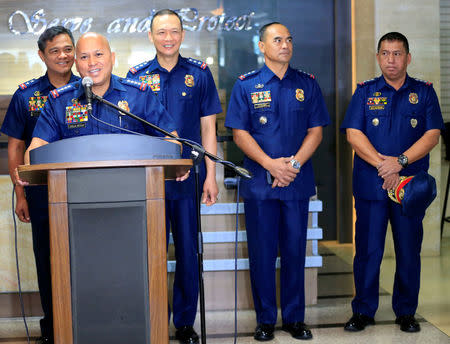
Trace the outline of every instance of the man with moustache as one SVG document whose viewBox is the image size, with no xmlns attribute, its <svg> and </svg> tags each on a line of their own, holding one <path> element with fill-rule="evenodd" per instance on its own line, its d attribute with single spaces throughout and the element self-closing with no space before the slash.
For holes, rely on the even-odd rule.
<svg viewBox="0 0 450 344">
<path fill-rule="evenodd" d="M 414 317 L 417 308 L 420 282 L 420 255 L 423 232 L 422 221 L 425 213 L 418 213 L 414 216 L 406 216 L 402 211 L 402 206 L 389 200 L 386 190 L 395 189 L 399 183 L 400 176 L 413 176 L 429 169 L 429 153 L 439 141 L 440 132 L 443 128 L 443 121 L 437 97 L 431 83 L 412 78 L 407 73 L 407 67 L 411 61 L 408 39 L 399 32 L 389 32 L 379 39 L 376 56 L 382 75 L 376 78 L 359 84 L 353 96 L 341 129 L 346 131 L 347 139 L 355 152 L 353 174 L 353 190 L 356 212 L 354 274 L 356 294 L 352 302 L 353 315 L 344 328 L 348 331 L 363 331 L 366 326 L 375 324 L 374 316 L 378 306 L 379 279 L 380 265 L 382 260 L 388 221 L 391 223 L 396 257 L 396 268 L 392 306 L 401 330 L 407 332 L 420 332 L 420 326 Z"/>
<path fill-rule="evenodd" d="M 179 50 L 185 35 L 180 17 L 173 11 L 167 9 L 156 12 L 152 19 L 151 30 L 148 34 L 157 51 L 154 59 L 131 68 L 127 77 L 148 84 L 166 109 L 173 116 L 179 136 L 202 144 L 207 151 L 213 154 L 217 153 L 216 128 L 216 114 L 222 112 L 217 92 L 211 72 L 204 62 L 181 56 Z M 176 267 L 173 289 L 173 321 L 176 328 L 176 338 L 182 343 L 198 343 L 198 336 L 193 327 L 197 310 L 198 292 L 198 273 L 196 261 L 197 247 L 197 223 L 195 201 L 195 190 L 194 175 L 182 183 L 166 182 L 166 202 L 167 240 L 171 229 L 175 245 Z M 206 157 L 206 173 L 205 177 L 205 163 L 201 164 L 201 174 L 200 178 L 203 188 L 202 202 L 209 206 L 217 201 L 218 190 L 216 179 L 215 163 Z M 191 152 L 187 149 L 183 153 L 183 158 L 189 158 Z"/>
<path fill-rule="evenodd" d="M 19 85 L 18 89 L 14 94 L 7 111 L 1 130 L 4 134 L 8 135 L 8 165 L 11 178 L 14 184 L 16 180 L 14 172 L 17 167 L 24 163 L 24 154 L 32 139 L 32 134 L 37 121 L 40 116 L 48 97 L 49 91 L 80 79 L 70 72 L 74 62 L 74 41 L 71 31 L 61 26 L 55 26 L 45 30 L 38 39 L 39 56 L 46 66 L 46 74 L 39 78 L 30 80 Z M 35 257 L 39 289 L 44 318 L 40 320 L 41 336 L 36 343 L 53 343 L 53 327 L 49 237 L 48 198 L 47 186 L 33 186 L 25 187 L 17 185 L 15 186 L 16 202 L 15 212 L 21 222 L 31 222 L 34 253 Z"/>
<path fill-rule="evenodd" d="M 134 119 L 124 116 L 118 116 L 118 111 L 98 102 L 93 103 L 92 116 L 88 116 L 85 92 L 80 82 L 74 82 L 51 92 L 47 103 L 36 125 L 31 143 L 26 153 L 25 163 L 29 163 L 29 151 L 33 149 L 51 142 L 71 137 L 96 134 L 123 133 L 122 128 L 136 132 L 152 135 L 161 135 L 155 131 Z M 93 81 L 92 92 L 119 106 L 168 131 L 177 134 L 172 119 L 146 85 L 130 80 L 120 78 L 112 74 L 115 57 L 106 38 L 100 34 L 89 32 L 81 36 L 76 45 L 76 68 L 82 78 L 89 76 Z M 185 178 L 184 176 L 177 179 Z"/>
<path fill-rule="evenodd" d="M 257 322 L 254 338 L 259 341 L 267 341 L 274 338 L 274 328 L 277 318 L 276 289 L 276 261 L 278 249 L 281 257 L 280 292 L 283 329 L 297 339 L 312 339 L 312 334 L 304 322 L 305 305 L 304 296 L 304 272 L 309 198 L 316 193 L 312 164 L 310 159 L 322 140 L 322 127 L 329 123 L 329 117 L 321 91 L 313 76 L 291 68 L 289 64 L 293 49 L 291 34 L 285 26 L 277 22 L 264 25 L 260 30 L 259 47 L 265 58 L 264 68 L 240 76 L 233 89 L 228 109 L 225 125 L 233 129 L 234 141 L 245 154 L 244 167 L 253 173 L 253 179 L 241 181 L 244 204 L 252 290 Z"/>
</svg>

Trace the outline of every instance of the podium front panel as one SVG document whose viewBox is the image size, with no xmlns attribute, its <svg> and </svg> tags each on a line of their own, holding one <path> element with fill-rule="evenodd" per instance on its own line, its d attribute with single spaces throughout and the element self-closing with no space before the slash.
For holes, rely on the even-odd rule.
<svg viewBox="0 0 450 344">
<path fill-rule="evenodd" d="M 139 168 L 74 170 L 67 173 L 71 278 L 72 294 L 73 344 L 95 343 L 99 344 L 150 343 L 149 299 L 147 241 L 147 224 L 145 190 L 145 168 Z"/>
</svg>

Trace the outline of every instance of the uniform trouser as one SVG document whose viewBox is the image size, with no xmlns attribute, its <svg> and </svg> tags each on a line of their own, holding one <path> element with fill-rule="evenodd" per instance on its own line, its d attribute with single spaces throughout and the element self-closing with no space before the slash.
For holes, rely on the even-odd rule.
<svg viewBox="0 0 450 344">
<path fill-rule="evenodd" d="M 357 218 L 355 238 L 356 254 L 354 260 L 354 275 L 356 295 L 352 303 L 353 313 L 361 313 L 373 318 L 378 307 L 379 295 L 379 280 L 380 266 L 383 256 L 388 219 L 391 223 L 396 259 L 396 269 L 392 302 L 393 309 L 396 316 L 409 315 L 415 314 L 417 308 L 420 283 L 420 271 L 421 267 L 420 254 L 423 235 L 423 229 L 422 224 L 423 216 L 408 217 L 402 215 L 400 205 L 388 199 L 381 201 L 375 201 L 355 199 L 355 205 Z"/>
<path fill-rule="evenodd" d="M 175 247 L 176 267 L 173 289 L 173 322 L 176 328 L 193 325 L 196 317 L 199 290 L 198 279 L 197 250 L 197 225 L 195 199 L 172 200 L 166 200 L 166 226 L 167 242 L 168 244 L 170 231 L 171 229 Z"/>
<path fill-rule="evenodd" d="M 245 200 L 245 215 L 250 267 L 250 274 L 253 298 L 257 322 L 267 324 L 275 324 L 277 317 L 276 288 L 276 258 L 279 249 L 281 259 L 280 282 L 280 298 L 283 323 L 290 323 L 304 320 L 305 307 L 304 294 L 304 274 L 306 243 L 306 236 L 308 217 L 308 200 L 293 201 L 271 200 Z"/>
<path fill-rule="evenodd" d="M 52 296 L 51 281 L 50 258 L 49 226 L 48 203 L 48 194 L 47 187 L 41 186 L 33 186 L 31 187 L 26 187 L 25 191 L 30 215 L 32 230 L 33 247 L 36 264 L 38 283 L 42 308 L 44 313 L 44 317 L 40 322 L 41 332 L 43 336 L 53 338 Z"/>
</svg>

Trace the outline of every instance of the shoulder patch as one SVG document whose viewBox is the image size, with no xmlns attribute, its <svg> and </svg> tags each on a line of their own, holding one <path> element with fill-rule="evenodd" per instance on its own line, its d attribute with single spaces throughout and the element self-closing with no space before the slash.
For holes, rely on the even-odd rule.
<svg viewBox="0 0 450 344">
<path fill-rule="evenodd" d="M 135 74 L 139 71 L 147 67 L 152 62 L 150 61 L 146 61 L 144 62 L 139 64 L 135 66 L 130 68 L 129 71 L 133 74 Z"/>
<path fill-rule="evenodd" d="M 432 82 L 423 80 L 422 79 L 414 78 L 413 78 L 415 81 L 426 84 L 427 86 L 431 86 L 432 84 Z"/>
<path fill-rule="evenodd" d="M 360 86 L 363 86 L 371 83 L 375 81 L 377 78 L 371 78 L 373 79 L 366 80 L 357 84 Z"/>
<path fill-rule="evenodd" d="M 256 74 L 256 72 L 258 71 L 255 70 L 251 71 L 245 74 L 240 75 L 239 78 L 241 80 L 243 80 L 250 76 L 254 74 Z"/>
<path fill-rule="evenodd" d="M 50 91 L 51 96 L 56 99 L 56 98 L 65 93 L 72 90 L 76 90 L 78 88 L 79 84 L 78 82 L 73 82 L 75 83 L 71 83 L 59 88 Z"/>
<path fill-rule="evenodd" d="M 205 62 L 191 58 L 187 58 L 187 62 L 189 62 L 189 63 L 198 67 L 204 70 L 205 68 L 206 70 L 207 64 Z"/>
<path fill-rule="evenodd" d="M 147 90 L 148 84 L 144 82 L 138 82 L 130 79 L 124 78 L 120 78 L 119 81 L 123 84 L 134 87 L 142 91 L 146 91 Z"/>
<path fill-rule="evenodd" d="M 315 76 L 312 74 L 310 74 L 301 70 L 298 69 L 297 71 L 302 75 L 304 75 L 308 76 L 313 79 L 315 79 Z"/>
<path fill-rule="evenodd" d="M 18 87 L 22 90 L 24 90 L 31 86 L 35 84 L 40 80 L 38 79 L 32 79 L 30 80 L 18 85 Z"/>
</svg>

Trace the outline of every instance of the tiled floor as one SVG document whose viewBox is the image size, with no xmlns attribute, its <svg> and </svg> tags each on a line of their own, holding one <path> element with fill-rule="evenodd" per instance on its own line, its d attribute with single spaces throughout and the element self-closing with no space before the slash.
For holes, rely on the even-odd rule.
<svg viewBox="0 0 450 344">
<path fill-rule="evenodd" d="M 391 298 L 393 275 L 395 267 L 395 260 L 391 258 L 384 258 L 381 273 L 380 306 L 375 318 L 377 324 L 359 333 L 348 333 L 343 330 L 343 325 L 351 315 L 350 302 L 353 291 L 353 281 L 351 272 L 352 250 L 352 245 L 339 245 L 334 242 L 321 242 L 319 249 L 324 261 L 324 266 L 319 271 L 319 300 L 317 305 L 308 306 L 306 312 L 306 321 L 312 329 L 315 343 L 328 343 L 333 344 L 350 343 L 389 344 L 450 343 L 450 238 L 445 238 L 442 245 L 442 255 L 438 257 L 423 257 L 422 262 L 422 281 L 419 305 L 417 316 L 422 328 L 421 332 L 414 334 L 402 333 L 394 322 L 395 318 L 391 308 Z M 234 343 L 234 312 L 208 312 L 206 316 L 207 336 L 207 343 Z M 255 343 L 253 333 L 255 325 L 255 316 L 253 311 L 239 311 L 238 315 L 237 344 Z M 28 343 L 23 336 L 23 322 L 18 318 L 15 322 L 6 324 L 0 321 L 0 343 L 19 344 Z M 271 343 L 300 343 L 278 328 L 282 325 L 278 323 L 275 338 Z M 38 333 L 38 319 L 34 318 L 30 320 L 30 334 L 35 337 Z M 174 329 L 173 326 L 170 330 L 172 344 L 178 343 L 173 339 Z M 200 328 L 198 321 L 194 327 Z"/>
</svg>

